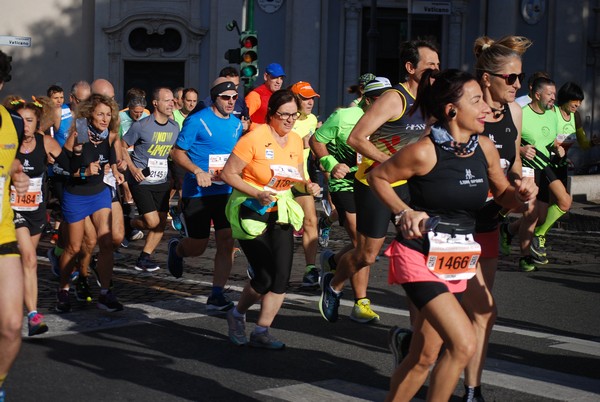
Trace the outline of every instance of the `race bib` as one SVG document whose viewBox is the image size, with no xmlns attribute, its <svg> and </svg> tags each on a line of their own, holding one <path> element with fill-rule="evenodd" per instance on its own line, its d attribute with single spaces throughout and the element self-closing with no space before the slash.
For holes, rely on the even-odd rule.
<svg viewBox="0 0 600 402">
<path fill-rule="evenodd" d="M 357 152 L 356 155 L 356 160 L 357 166 L 361 164 L 363 159 L 363 158 L 362 154 L 361 154 Z"/>
<path fill-rule="evenodd" d="M 108 173 L 105 174 L 103 178 L 103 182 L 109 186 L 113 189 L 116 189 L 116 179 L 111 169 L 110 171 L 109 169 Z"/>
<path fill-rule="evenodd" d="M 209 157 L 209 161 L 208 170 L 211 176 L 211 180 L 213 184 L 221 185 L 226 184 L 219 178 L 225 164 L 229 158 L 230 154 L 210 154 Z"/>
<path fill-rule="evenodd" d="M 42 177 L 29 178 L 29 186 L 26 193 L 20 197 L 17 193 L 15 187 L 11 185 L 10 200 L 11 206 L 14 211 L 34 211 L 38 209 L 43 200 L 42 189 Z"/>
<path fill-rule="evenodd" d="M 148 166 L 150 169 L 150 174 L 146 177 L 145 181 L 149 183 L 161 183 L 166 181 L 168 173 L 168 163 L 167 159 L 163 159 L 149 158 L 148 161 Z"/>
<path fill-rule="evenodd" d="M 476 267 L 481 251 L 480 245 L 474 241 L 472 234 L 451 236 L 453 235 L 443 233 L 428 232 L 428 236 L 430 243 L 430 250 L 427 259 L 427 267 L 438 277 L 445 280 L 460 280 L 472 278 L 476 273 Z"/>
<path fill-rule="evenodd" d="M 297 167 L 290 166 L 286 165 L 271 165 L 271 169 L 273 173 L 273 175 L 271 179 L 265 188 L 271 189 L 277 191 L 284 191 L 289 189 L 295 182 L 299 182 L 304 181 L 302 174 L 298 171 Z"/>
</svg>

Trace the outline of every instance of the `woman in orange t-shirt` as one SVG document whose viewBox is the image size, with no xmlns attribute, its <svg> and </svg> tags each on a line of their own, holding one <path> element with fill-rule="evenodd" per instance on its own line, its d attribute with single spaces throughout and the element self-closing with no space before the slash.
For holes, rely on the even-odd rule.
<svg viewBox="0 0 600 402">
<path fill-rule="evenodd" d="M 251 240 L 238 240 L 254 272 L 254 276 L 244 288 L 237 306 L 228 312 L 229 338 L 235 344 L 271 349 L 282 349 L 286 345 L 269 334 L 269 329 L 283 302 L 292 265 L 293 251 L 293 227 L 288 223 L 278 222 L 278 214 L 275 202 L 279 193 L 289 191 L 292 186 L 301 193 L 317 194 L 320 190 L 318 184 L 305 182 L 302 175 L 303 169 L 303 144 L 301 139 L 292 129 L 295 121 L 299 116 L 297 99 L 290 90 L 279 90 L 272 95 L 269 101 L 266 119 L 267 123 L 259 126 L 241 138 L 236 145 L 221 174 L 222 179 L 238 191 L 248 195 L 251 202 L 242 204 L 239 213 L 241 217 L 267 223 L 266 231 Z M 262 302 L 257 324 L 248 341 L 245 331 L 245 312 L 262 298 Z"/>
</svg>

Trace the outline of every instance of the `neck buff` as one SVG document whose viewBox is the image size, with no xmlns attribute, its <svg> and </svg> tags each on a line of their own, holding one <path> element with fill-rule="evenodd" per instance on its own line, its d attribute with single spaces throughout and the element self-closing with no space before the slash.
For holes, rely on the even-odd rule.
<svg viewBox="0 0 600 402">
<path fill-rule="evenodd" d="M 443 150 L 454 153 L 457 155 L 468 155 L 474 152 L 478 145 L 478 134 L 472 134 L 467 143 L 460 143 L 455 140 L 446 129 L 440 126 L 434 125 L 431 129 L 431 136 L 434 142 L 439 145 Z"/>
<path fill-rule="evenodd" d="M 98 132 L 98 130 L 90 124 L 88 127 L 90 132 L 90 139 L 95 142 L 99 142 L 104 140 L 104 139 L 108 138 L 109 133 L 107 128 L 103 132 Z"/>
</svg>

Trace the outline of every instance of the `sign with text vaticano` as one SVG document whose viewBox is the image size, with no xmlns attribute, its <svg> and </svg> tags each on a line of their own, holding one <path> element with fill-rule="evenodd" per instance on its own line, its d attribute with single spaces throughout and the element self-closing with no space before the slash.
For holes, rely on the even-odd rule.
<svg viewBox="0 0 600 402">
<path fill-rule="evenodd" d="M 412 10 L 411 10 L 413 14 L 433 14 L 438 15 L 451 14 L 451 1 L 425 1 L 413 0 L 412 3 Z"/>
<path fill-rule="evenodd" d="M 31 47 L 31 37 L 22 37 L 12 36 L 0 35 L 0 46 L 8 46 L 27 47 Z"/>
</svg>

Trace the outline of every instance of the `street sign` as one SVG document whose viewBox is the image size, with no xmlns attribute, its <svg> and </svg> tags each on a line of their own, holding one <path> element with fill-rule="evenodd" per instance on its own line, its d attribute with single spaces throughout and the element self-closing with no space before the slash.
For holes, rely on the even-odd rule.
<svg viewBox="0 0 600 402">
<path fill-rule="evenodd" d="M 4 45 L 5 46 L 29 47 L 31 47 L 31 37 L 6 36 L 0 35 L 0 46 Z"/>
<path fill-rule="evenodd" d="M 451 1 L 429 1 L 413 0 L 412 3 L 412 10 L 411 10 L 413 14 L 431 14 L 438 15 L 451 14 Z"/>
</svg>

